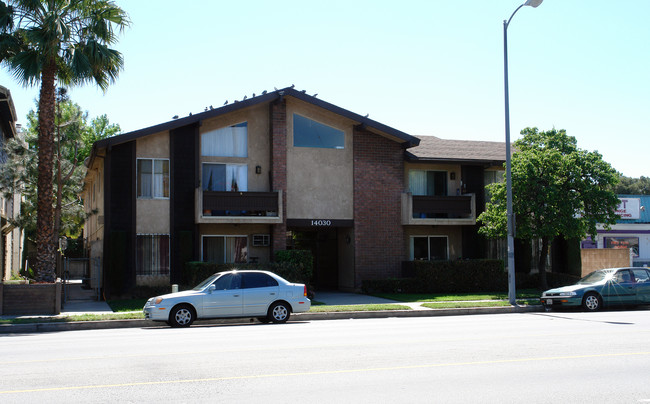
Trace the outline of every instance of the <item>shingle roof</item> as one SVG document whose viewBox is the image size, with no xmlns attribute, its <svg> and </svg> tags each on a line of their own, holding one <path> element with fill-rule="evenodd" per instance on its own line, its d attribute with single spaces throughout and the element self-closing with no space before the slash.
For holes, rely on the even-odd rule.
<svg viewBox="0 0 650 404">
<path fill-rule="evenodd" d="M 420 142 L 419 146 L 411 148 L 407 151 L 407 159 L 414 161 L 422 160 L 427 161 L 461 161 L 482 163 L 489 162 L 494 162 L 501 163 L 505 161 L 505 142 L 476 141 L 443 139 L 433 136 L 419 136 Z"/>
<path fill-rule="evenodd" d="M 322 100 L 292 88 L 288 87 L 224 106 L 171 121 L 126 133 L 120 135 L 95 142 L 94 148 L 105 147 L 130 141 L 135 139 L 162 131 L 175 129 L 180 127 L 197 123 L 203 120 L 226 114 L 233 111 L 266 102 L 270 102 L 286 96 L 290 96 L 317 106 L 355 121 L 361 126 L 373 130 L 382 132 L 399 140 L 406 148 L 415 146 L 419 143 L 419 139 L 408 134 Z"/>
</svg>

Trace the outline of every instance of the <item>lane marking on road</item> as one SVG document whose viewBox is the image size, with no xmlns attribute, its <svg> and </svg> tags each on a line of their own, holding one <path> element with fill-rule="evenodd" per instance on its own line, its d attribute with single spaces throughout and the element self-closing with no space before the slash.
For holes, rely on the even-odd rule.
<svg viewBox="0 0 650 404">
<path fill-rule="evenodd" d="M 619 353 L 584 355 L 531 358 L 522 358 L 480 361 L 399 366 L 388 367 L 366 368 L 304 372 L 233 376 L 229 376 L 209 378 L 169 380 L 165 381 L 138 382 L 79 386 L 70 386 L 0 391 L 0 394 L 13 394 L 82 390 L 161 385 L 165 385 L 189 383 L 199 383 L 220 381 L 247 380 L 267 378 L 272 378 L 306 376 L 315 376 L 360 373 L 404 370 L 434 368 L 496 364 L 518 363 L 562 360 L 616 357 L 644 356 L 650 355 L 650 352 L 630 352 L 626 353 Z"/>
</svg>

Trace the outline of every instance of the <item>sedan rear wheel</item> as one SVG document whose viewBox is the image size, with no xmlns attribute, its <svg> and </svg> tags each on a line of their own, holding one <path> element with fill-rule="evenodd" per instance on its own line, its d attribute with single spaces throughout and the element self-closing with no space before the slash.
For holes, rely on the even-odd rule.
<svg viewBox="0 0 650 404">
<path fill-rule="evenodd" d="M 285 323 L 289 319 L 290 315 L 290 309 L 287 303 L 281 302 L 275 302 L 270 308 L 268 314 L 268 319 L 274 323 Z"/>
<path fill-rule="evenodd" d="M 170 314 L 169 322 L 172 327 L 189 327 L 194 321 L 196 317 L 193 310 L 190 306 L 185 304 L 181 304 L 173 308 Z"/>
<path fill-rule="evenodd" d="M 594 293 L 589 293 L 584 296 L 582 305 L 585 310 L 590 311 L 599 311 L 602 307 L 602 298 L 598 294 Z"/>
</svg>

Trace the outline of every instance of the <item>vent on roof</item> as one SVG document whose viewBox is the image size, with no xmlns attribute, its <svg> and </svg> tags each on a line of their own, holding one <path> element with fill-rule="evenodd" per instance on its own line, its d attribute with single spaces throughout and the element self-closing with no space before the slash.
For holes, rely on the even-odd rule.
<svg viewBox="0 0 650 404">
<path fill-rule="evenodd" d="M 252 239 L 253 246 L 259 247 L 263 247 L 271 245 L 270 244 L 270 235 L 268 234 L 253 234 Z"/>
</svg>

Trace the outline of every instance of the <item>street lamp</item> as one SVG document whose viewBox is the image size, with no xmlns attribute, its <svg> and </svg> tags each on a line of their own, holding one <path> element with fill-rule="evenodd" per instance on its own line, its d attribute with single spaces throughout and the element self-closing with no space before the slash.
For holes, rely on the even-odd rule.
<svg viewBox="0 0 650 404">
<path fill-rule="evenodd" d="M 514 231 L 513 206 L 511 168 L 510 124 L 509 115 L 509 98 L 508 75 L 507 38 L 507 29 L 510 22 L 519 9 L 525 6 L 530 6 L 535 8 L 541 4 L 543 0 L 528 0 L 519 6 L 512 14 L 509 19 L 503 21 L 504 55 L 504 81 L 505 103 L 505 131 L 506 153 L 506 177 L 507 199 L 507 251 L 508 273 L 508 283 L 509 289 L 508 291 L 509 303 L 516 307 L 515 267 L 514 258 Z"/>
</svg>

